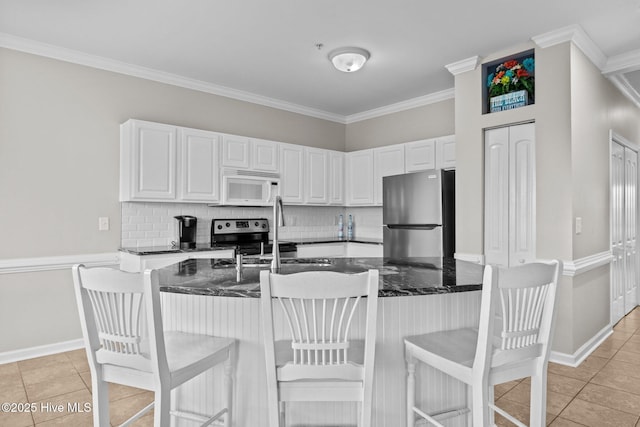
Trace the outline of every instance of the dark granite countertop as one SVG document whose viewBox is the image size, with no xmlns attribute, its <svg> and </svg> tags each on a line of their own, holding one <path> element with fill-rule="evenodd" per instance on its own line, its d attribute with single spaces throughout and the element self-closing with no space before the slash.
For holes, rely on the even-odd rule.
<svg viewBox="0 0 640 427">
<path fill-rule="evenodd" d="M 378 269 L 380 273 L 380 297 L 423 295 L 471 291 L 481 289 L 483 266 L 469 262 L 446 258 L 411 258 L 403 259 L 381 258 L 319 258 L 307 259 L 282 259 L 281 274 L 288 274 L 311 270 L 334 271 L 349 273 L 363 272 L 369 269 Z M 188 294 L 233 297 L 260 297 L 259 278 L 260 271 L 270 267 L 269 260 L 256 258 L 252 259 L 246 258 L 245 264 L 240 279 L 233 259 L 190 259 L 158 270 L 161 291 Z"/>
<path fill-rule="evenodd" d="M 314 237 L 310 238 L 306 238 L 292 239 L 287 240 L 300 245 L 312 244 L 333 243 L 339 243 L 346 242 L 359 243 L 381 245 L 383 244 L 382 239 L 370 238 L 350 238 L 352 239 L 333 237 L 328 237 L 324 238 L 318 237 Z"/>
<path fill-rule="evenodd" d="M 196 248 L 181 248 L 170 245 L 164 246 L 131 247 L 120 247 L 119 251 L 137 255 L 153 255 L 173 253 L 179 253 L 200 252 L 207 251 L 228 250 L 235 249 L 236 246 L 232 245 L 220 245 L 212 246 L 208 243 L 196 244 Z"/>
<path fill-rule="evenodd" d="M 198 243 L 195 248 L 182 249 L 171 245 L 165 246 L 129 247 L 119 247 L 120 251 L 136 255 L 153 255 L 173 253 L 179 253 L 198 252 L 235 249 L 234 245 L 216 245 L 212 246 L 208 243 Z M 284 239 L 279 240 L 282 243 L 295 243 L 298 245 L 346 242 L 360 243 L 382 245 L 382 239 L 366 238 L 340 239 L 336 237 L 329 237 L 325 238 L 319 237 L 312 238 Z"/>
</svg>

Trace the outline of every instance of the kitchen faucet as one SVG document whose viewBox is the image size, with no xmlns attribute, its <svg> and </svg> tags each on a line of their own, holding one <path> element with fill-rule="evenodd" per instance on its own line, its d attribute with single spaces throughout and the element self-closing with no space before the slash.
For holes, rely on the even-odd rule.
<svg viewBox="0 0 640 427">
<path fill-rule="evenodd" d="M 281 266 L 278 237 L 279 226 L 285 226 L 283 211 L 283 205 L 282 198 L 278 195 L 274 197 L 273 212 L 273 233 L 272 254 L 271 273 L 279 273 Z"/>
</svg>

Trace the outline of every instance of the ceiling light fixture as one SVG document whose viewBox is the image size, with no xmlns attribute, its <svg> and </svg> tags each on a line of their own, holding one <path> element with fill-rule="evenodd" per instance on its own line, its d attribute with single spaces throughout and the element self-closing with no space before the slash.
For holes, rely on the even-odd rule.
<svg viewBox="0 0 640 427">
<path fill-rule="evenodd" d="M 344 47 L 333 50 L 329 54 L 329 58 L 337 70 L 344 72 L 354 72 L 363 67 L 365 63 L 370 57 L 370 53 L 365 49 L 354 47 Z"/>
</svg>

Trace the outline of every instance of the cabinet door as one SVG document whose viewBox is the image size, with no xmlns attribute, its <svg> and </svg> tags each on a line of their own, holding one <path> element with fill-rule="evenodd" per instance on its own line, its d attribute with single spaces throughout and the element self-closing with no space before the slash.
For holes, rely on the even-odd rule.
<svg viewBox="0 0 640 427">
<path fill-rule="evenodd" d="M 123 156 L 130 155 L 129 161 L 125 160 L 122 167 L 130 169 L 124 173 L 130 177 L 129 197 L 123 197 L 129 200 L 172 200 L 176 198 L 176 127 L 155 123 L 139 121 L 130 121 L 123 125 Z"/>
<path fill-rule="evenodd" d="M 436 143 L 435 139 L 430 139 L 426 140 L 423 140 L 411 142 L 405 144 L 405 172 L 411 172 L 436 168 Z"/>
<path fill-rule="evenodd" d="M 222 166 L 229 167 L 247 169 L 250 167 L 250 139 L 245 137 L 232 135 L 223 135 L 222 140 Z"/>
<path fill-rule="evenodd" d="M 375 204 L 382 205 L 383 200 L 383 177 L 402 174 L 405 172 L 405 148 L 403 143 L 399 145 L 393 145 L 374 149 L 374 172 L 375 186 L 374 190 L 375 200 Z"/>
<path fill-rule="evenodd" d="M 180 132 L 179 157 L 180 171 L 179 198 L 184 201 L 200 201 L 215 202 L 219 201 L 220 195 L 219 150 L 219 135 L 211 132 L 182 128 Z"/>
<path fill-rule="evenodd" d="M 306 187 L 305 202 L 312 204 L 326 204 L 329 200 L 329 156 L 327 150 L 311 148 L 307 148 L 305 156 L 306 160 L 306 166 L 305 170 L 306 180 Z"/>
<path fill-rule="evenodd" d="M 280 144 L 281 167 L 280 186 L 279 190 L 283 201 L 287 203 L 304 203 L 304 182 L 303 167 L 304 155 L 303 147 L 291 144 Z"/>
<path fill-rule="evenodd" d="M 452 136 L 441 137 L 436 140 L 436 169 L 451 169 L 456 167 L 456 153 L 455 149 L 456 145 L 455 140 L 455 136 L 451 135 Z"/>
<path fill-rule="evenodd" d="M 344 164 L 345 154 L 341 152 L 334 151 L 330 151 L 329 156 L 329 203 L 336 205 L 344 205 L 345 201 L 345 181 L 344 183 L 345 168 Z"/>
<path fill-rule="evenodd" d="M 372 205 L 374 202 L 374 159 L 373 150 L 369 149 L 352 152 L 346 154 L 347 197 L 347 205 Z"/>
<path fill-rule="evenodd" d="M 278 172 L 279 159 L 278 158 L 278 143 L 272 141 L 257 139 L 251 139 L 251 169 L 261 171 Z"/>
</svg>

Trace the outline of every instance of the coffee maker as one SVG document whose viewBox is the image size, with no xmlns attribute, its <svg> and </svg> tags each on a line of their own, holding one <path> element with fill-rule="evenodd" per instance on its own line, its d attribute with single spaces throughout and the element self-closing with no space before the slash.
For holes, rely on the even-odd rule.
<svg viewBox="0 0 640 427">
<path fill-rule="evenodd" d="M 195 248 L 196 244 L 196 238 L 197 218 L 192 216 L 182 215 L 184 216 L 177 216 L 173 217 L 178 221 L 178 229 L 179 247 L 182 249 Z"/>
</svg>

